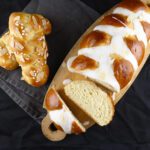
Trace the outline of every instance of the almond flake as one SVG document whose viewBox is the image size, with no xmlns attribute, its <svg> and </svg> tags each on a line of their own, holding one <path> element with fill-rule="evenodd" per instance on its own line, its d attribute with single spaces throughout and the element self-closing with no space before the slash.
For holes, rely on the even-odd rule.
<svg viewBox="0 0 150 150">
<path fill-rule="evenodd" d="M 35 17 L 33 15 L 32 18 L 33 22 L 36 27 L 38 26 L 38 23 Z"/>
<path fill-rule="evenodd" d="M 19 26 L 19 23 L 15 22 L 15 25 L 18 26 Z"/>
<path fill-rule="evenodd" d="M 15 48 L 20 49 L 18 50 L 23 50 L 24 48 L 24 46 L 20 43 L 17 41 L 15 41 Z"/>
<path fill-rule="evenodd" d="M 22 61 L 20 62 L 25 62 L 25 60 L 22 54 L 20 60 Z"/>
<path fill-rule="evenodd" d="M 43 80 L 44 74 L 44 72 L 39 72 L 37 75 L 36 80 L 37 78 L 36 82 L 39 82 L 42 78 Z"/>
<path fill-rule="evenodd" d="M 30 71 L 30 75 L 34 77 L 36 77 L 36 72 L 34 71 Z"/>
<path fill-rule="evenodd" d="M 45 19 L 42 19 L 42 24 L 45 29 L 46 27 L 46 23 L 47 23 Z"/>
<path fill-rule="evenodd" d="M 14 19 L 14 21 L 20 20 L 20 16 L 16 16 Z"/>
<path fill-rule="evenodd" d="M 0 51 L 0 56 L 3 56 L 4 55 L 8 52 L 6 48 L 2 48 Z"/>
<path fill-rule="evenodd" d="M 15 46 L 14 40 L 13 38 L 10 42 L 10 45 L 13 49 Z"/>
<path fill-rule="evenodd" d="M 41 41 L 44 40 L 44 36 L 42 36 L 37 40 Z"/>
<path fill-rule="evenodd" d="M 22 38 L 22 36 L 18 28 L 15 28 L 17 34 Z"/>
</svg>

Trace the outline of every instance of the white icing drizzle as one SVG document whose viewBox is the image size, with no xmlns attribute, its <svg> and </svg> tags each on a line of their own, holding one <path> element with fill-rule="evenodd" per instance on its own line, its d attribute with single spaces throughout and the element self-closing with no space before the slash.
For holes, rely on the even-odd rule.
<svg viewBox="0 0 150 150">
<path fill-rule="evenodd" d="M 139 11 L 135 13 L 129 10 L 124 8 L 119 7 L 114 9 L 112 13 L 115 14 L 120 14 L 126 16 L 127 16 L 129 22 L 133 22 L 133 29 L 126 26 L 124 27 L 117 27 L 109 25 L 100 25 L 96 26 L 93 30 L 96 30 L 105 32 L 112 36 L 112 39 L 110 44 L 109 45 L 86 48 L 81 49 L 78 51 L 78 55 L 84 55 L 91 58 L 95 60 L 100 63 L 99 67 L 94 70 L 87 69 L 87 70 L 78 71 L 71 67 L 73 60 L 77 57 L 73 57 L 68 60 L 67 65 L 69 71 L 78 73 L 88 77 L 103 85 L 113 91 L 118 92 L 120 91 L 120 86 L 114 75 L 113 67 L 113 63 L 114 59 L 110 56 L 115 53 L 119 55 L 130 62 L 133 66 L 133 67 L 135 71 L 138 67 L 138 63 L 136 59 L 132 53 L 131 52 L 127 45 L 124 41 L 124 37 L 126 37 L 136 35 L 138 39 L 138 40 L 143 41 L 143 42 L 146 48 L 147 44 L 147 38 L 140 21 L 143 21 L 150 22 L 150 15 L 147 13 L 143 11 Z"/>
<path fill-rule="evenodd" d="M 55 123 L 61 127 L 66 134 L 72 134 L 70 133 L 74 132 L 76 131 L 72 131 L 73 123 L 77 123 L 76 124 L 81 130 L 82 131 L 83 131 L 84 133 L 85 129 L 82 125 L 73 114 L 69 109 L 63 100 L 55 93 L 58 96 L 59 100 L 62 104 L 62 108 L 60 109 L 52 110 L 48 110 L 48 113 L 51 120 Z"/>
<path fill-rule="evenodd" d="M 72 124 L 74 120 L 75 122 L 75 119 L 73 115 L 67 107 L 63 104 L 63 108 L 61 109 L 50 111 L 49 110 L 49 115 L 52 121 L 56 123 L 57 125 L 61 126 L 65 133 L 67 134 L 71 134 Z"/>
</svg>

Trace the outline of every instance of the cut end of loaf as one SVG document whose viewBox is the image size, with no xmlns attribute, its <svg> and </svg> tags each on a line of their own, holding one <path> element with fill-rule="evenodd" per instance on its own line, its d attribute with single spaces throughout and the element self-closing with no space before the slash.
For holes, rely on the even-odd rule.
<svg viewBox="0 0 150 150">
<path fill-rule="evenodd" d="M 95 84 L 93 82 L 84 80 L 76 80 L 78 81 L 73 81 L 65 86 L 64 90 L 66 95 L 71 100 L 88 114 L 95 122 L 101 126 L 104 126 L 108 124 L 112 120 L 114 113 L 114 106 L 112 101 L 108 94 L 105 92 Z"/>
</svg>

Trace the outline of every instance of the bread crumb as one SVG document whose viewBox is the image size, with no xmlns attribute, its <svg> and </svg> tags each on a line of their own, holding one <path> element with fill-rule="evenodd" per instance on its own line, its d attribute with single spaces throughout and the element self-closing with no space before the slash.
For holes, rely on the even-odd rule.
<svg viewBox="0 0 150 150">
<path fill-rule="evenodd" d="M 70 79 L 66 79 L 64 80 L 63 81 L 63 85 L 65 85 L 69 84 L 72 80 Z"/>
<path fill-rule="evenodd" d="M 88 121 L 86 121 L 82 123 L 84 126 L 87 126 L 91 123 Z"/>
</svg>

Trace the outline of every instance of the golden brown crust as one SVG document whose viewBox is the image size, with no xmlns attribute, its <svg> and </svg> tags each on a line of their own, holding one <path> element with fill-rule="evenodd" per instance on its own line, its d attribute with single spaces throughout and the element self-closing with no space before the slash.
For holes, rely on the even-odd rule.
<svg viewBox="0 0 150 150">
<path fill-rule="evenodd" d="M 128 84 L 132 77 L 134 72 L 133 66 L 132 65 L 129 61 L 122 58 L 118 58 L 116 59 L 115 59 L 113 64 L 114 70 L 114 74 L 116 78 L 120 85 L 121 90 L 123 88 Z"/>
<path fill-rule="evenodd" d="M 81 128 L 79 126 L 75 121 L 73 121 L 72 126 L 71 132 L 75 134 L 79 134 L 83 132 Z"/>
<path fill-rule="evenodd" d="M 138 63 L 138 65 L 140 65 L 143 59 L 145 51 L 145 47 L 143 42 L 138 40 L 137 37 L 133 37 L 135 36 L 131 37 L 125 37 L 124 39 L 128 47 L 132 53 L 135 57 Z"/>
<path fill-rule="evenodd" d="M 123 27 L 127 26 L 128 22 L 127 21 L 127 17 L 119 14 L 111 14 L 106 16 L 100 21 L 100 23 L 98 24 L 105 25 L 110 25 L 118 27 Z"/>
<path fill-rule="evenodd" d="M 49 90 L 46 95 L 45 98 L 45 106 L 48 111 L 55 110 L 57 110 L 62 109 L 62 105 L 63 105 L 61 101 L 57 95 L 56 91 L 52 88 L 50 89 Z"/>
<path fill-rule="evenodd" d="M 75 59 L 72 63 L 71 67 L 75 69 L 76 70 L 80 70 L 78 71 L 82 70 L 91 69 L 93 70 L 96 69 L 99 65 L 99 63 L 95 61 L 95 60 L 83 55 L 79 55 L 79 56 L 75 58 Z"/>
<path fill-rule="evenodd" d="M 86 35 L 81 42 L 80 45 L 81 48 L 86 48 L 98 46 L 102 45 L 106 45 L 110 43 L 111 41 L 111 36 L 108 34 L 104 32 L 96 30 L 97 31 L 93 31 Z"/>
<path fill-rule="evenodd" d="M 148 41 L 150 38 L 150 23 L 143 21 L 141 21 L 141 23 L 143 27 L 144 31 L 146 34 Z"/>
<path fill-rule="evenodd" d="M 41 86 L 46 83 L 47 80 L 49 75 L 49 68 L 47 64 L 48 51 L 47 44 L 45 38 L 45 34 L 47 34 L 51 32 L 51 25 L 49 21 L 47 19 L 40 15 L 36 14 L 31 14 L 19 12 L 15 13 L 12 13 L 9 18 L 9 28 L 10 32 L 8 36 L 4 38 L 5 43 L 7 43 L 7 48 L 8 48 L 10 52 L 14 54 L 19 65 L 21 66 L 22 70 L 22 74 L 23 78 L 22 79 L 26 81 L 29 84 L 33 86 L 37 87 Z"/>
</svg>

